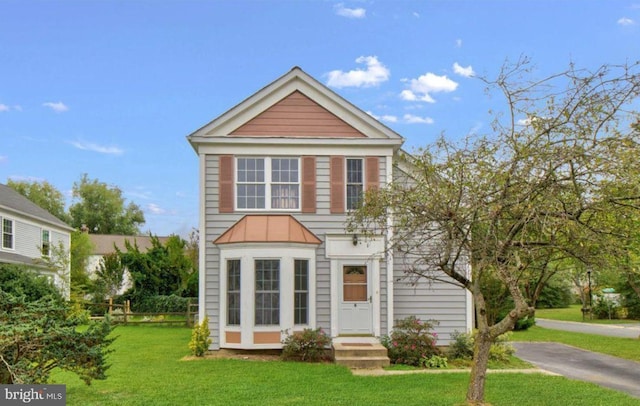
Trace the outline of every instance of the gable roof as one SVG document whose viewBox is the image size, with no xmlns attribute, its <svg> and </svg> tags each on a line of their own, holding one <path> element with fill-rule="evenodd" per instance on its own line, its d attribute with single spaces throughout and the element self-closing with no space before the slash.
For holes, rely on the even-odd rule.
<svg viewBox="0 0 640 406">
<path fill-rule="evenodd" d="M 73 231 L 73 228 L 24 196 L 6 185 L 0 183 L 0 209 L 5 209 L 50 225 L 54 225 L 69 231 Z"/>
<path fill-rule="evenodd" d="M 147 252 L 153 245 L 151 236 L 147 235 L 136 236 L 126 235 L 89 234 L 89 238 L 93 246 L 92 255 L 103 255 L 115 252 L 114 246 L 123 252 L 127 252 L 125 241 L 127 241 L 133 245 L 137 244 L 138 248 L 141 252 Z M 169 237 L 157 237 L 160 243 L 165 244 Z"/>
<path fill-rule="evenodd" d="M 320 244 L 322 241 L 297 220 L 290 215 L 246 215 L 228 229 L 212 243 L 217 244 L 240 243 L 252 242 L 253 243 L 271 243 L 278 242 L 312 244 Z"/>
<path fill-rule="evenodd" d="M 324 141 L 328 138 L 340 139 L 357 137 L 362 138 L 366 137 L 384 145 L 393 145 L 396 149 L 404 142 L 401 136 L 322 84 L 298 67 L 294 67 L 288 72 L 187 137 L 196 151 L 198 144 L 210 142 L 217 138 L 259 137 L 263 138 L 289 138 L 293 136 L 289 129 L 283 126 L 282 132 L 274 131 L 269 134 L 254 134 L 249 127 L 243 127 L 247 124 L 255 125 L 267 117 L 273 118 L 281 105 L 291 101 L 294 96 L 298 102 L 311 103 L 309 107 L 316 113 L 323 111 L 330 124 L 338 124 L 341 130 L 350 129 L 347 133 L 340 131 L 336 133 L 322 134 Z M 306 132 L 312 131 L 308 138 L 314 137 L 322 131 L 309 122 L 296 124 Z M 288 114 L 288 120 L 292 114 Z"/>
</svg>

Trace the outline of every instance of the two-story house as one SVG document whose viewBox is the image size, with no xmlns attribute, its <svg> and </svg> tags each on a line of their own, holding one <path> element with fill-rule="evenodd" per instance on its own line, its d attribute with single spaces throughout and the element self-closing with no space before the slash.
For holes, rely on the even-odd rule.
<svg viewBox="0 0 640 406">
<path fill-rule="evenodd" d="M 368 238 L 348 233 L 345 226 L 349 211 L 357 206 L 364 191 L 389 184 L 402 172 L 395 162 L 403 142 L 402 137 L 296 67 L 190 135 L 188 140 L 199 156 L 200 202 L 200 319 L 208 315 L 213 342 L 211 349 L 227 348 L 246 349 L 280 348 L 285 333 L 306 328 L 322 328 L 333 337 L 354 335 L 378 337 L 389 333 L 395 321 L 411 315 L 438 321 L 439 344 L 448 344 L 451 333 L 469 331 L 472 322 L 470 297 L 465 290 L 442 283 L 409 281 L 404 276 L 402 254 L 386 251 L 387 235 Z"/>
<path fill-rule="evenodd" d="M 51 279 L 63 292 L 65 296 L 69 299 L 70 287 L 70 267 L 69 263 L 70 243 L 72 228 L 62 221 L 6 185 L 0 183 L 0 230 L 1 234 L 0 255 L 0 263 L 20 264 L 35 270 Z M 62 247 L 63 253 L 67 258 L 60 262 L 65 264 L 66 268 L 55 272 L 46 267 L 43 258 L 53 256 L 58 247 Z"/>
</svg>

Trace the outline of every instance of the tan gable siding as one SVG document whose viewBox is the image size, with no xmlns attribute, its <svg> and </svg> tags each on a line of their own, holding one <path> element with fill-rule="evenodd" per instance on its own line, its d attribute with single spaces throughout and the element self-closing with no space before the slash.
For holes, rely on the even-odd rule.
<svg viewBox="0 0 640 406">
<path fill-rule="evenodd" d="M 232 132 L 230 136 L 276 136 L 299 137 L 334 137 L 357 138 L 366 138 L 366 136 L 315 102 L 299 91 L 295 91 Z"/>
</svg>

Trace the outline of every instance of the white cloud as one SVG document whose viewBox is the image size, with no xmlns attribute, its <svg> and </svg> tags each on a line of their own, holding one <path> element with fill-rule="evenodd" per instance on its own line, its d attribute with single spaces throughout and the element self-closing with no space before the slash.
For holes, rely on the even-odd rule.
<svg viewBox="0 0 640 406">
<path fill-rule="evenodd" d="M 357 69 L 346 72 L 338 70 L 331 71 L 327 74 L 328 78 L 327 85 L 331 87 L 339 88 L 348 87 L 367 87 L 379 85 L 381 83 L 388 80 L 390 73 L 389 69 L 379 62 L 376 56 L 361 56 L 354 62 L 362 64 L 363 62 L 367 66 L 366 70 L 361 69 Z"/>
<path fill-rule="evenodd" d="M 392 123 L 396 123 L 398 120 L 397 116 L 391 115 L 385 115 L 379 116 L 370 111 L 366 112 L 375 119 L 379 121 L 382 121 Z"/>
<path fill-rule="evenodd" d="M 8 156 L 0 155 L 0 164 L 4 164 L 4 163 L 8 162 Z"/>
<path fill-rule="evenodd" d="M 454 72 L 459 75 L 465 77 L 471 77 L 475 75 L 475 73 L 473 70 L 472 66 L 470 65 L 467 67 L 463 67 L 456 62 L 453 65 Z"/>
<path fill-rule="evenodd" d="M 406 123 L 411 124 L 433 124 L 434 122 L 433 118 L 427 117 L 422 117 L 409 114 L 404 114 L 403 119 Z"/>
<path fill-rule="evenodd" d="M 6 112 L 10 110 L 10 106 L 4 104 L 0 104 L 0 112 Z"/>
<path fill-rule="evenodd" d="M 334 6 L 335 12 L 338 16 L 355 19 L 360 19 L 366 17 L 366 10 L 363 8 L 349 8 L 345 7 L 343 3 L 339 3 Z"/>
<path fill-rule="evenodd" d="M 147 207 L 148 211 L 156 215 L 161 215 L 167 213 L 167 211 L 156 204 L 152 203 L 151 203 L 147 205 Z"/>
<path fill-rule="evenodd" d="M 410 101 L 421 101 L 431 103 L 436 103 L 431 94 L 442 92 L 448 93 L 457 90 L 458 83 L 450 79 L 445 75 L 439 76 L 429 72 L 415 79 L 408 80 L 410 88 L 402 91 L 400 96 L 403 100 Z"/>
<path fill-rule="evenodd" d="M 14 105 L 13 108 L 15 110 L 21 112 L 23 111 L 22 106 L 18 105 Z"/>
<path fill-rule="evenodd" d="M 420 14 L 417 12 L 413 12 L 412 15 L 417 18 L 420 18 Z"/>
<path fill-rule="evenodd" d="M 69 143 L 78 149 L 96 152 L 109 155 L 121 155 L 125 152 L 121 148 L 114 146 L 106 146 L 84 141 L 70 141 Z"/>
<path fill-rule="evenodd" d="M 462 46 L 462 39 L 456 39 L 455 43 L 457 48 L 461 48 Z"/>
<path fill-rule="evenodd" d="M 623 17 L 619 19 L 618 18 L 617 23 L 620 25 L 625 26 L 634 25 L 635 23 L 635 21 L 631 19 L 626 17 Z"/>
<path fill-rule="evenodd" d="M 69 110 L 68 106 L 67 106 L 62 102 L 46 102 L 42 104 L 45 107 L 51 108 L 54 111 L 58 113 L 65 112 Z"/>
</svg>

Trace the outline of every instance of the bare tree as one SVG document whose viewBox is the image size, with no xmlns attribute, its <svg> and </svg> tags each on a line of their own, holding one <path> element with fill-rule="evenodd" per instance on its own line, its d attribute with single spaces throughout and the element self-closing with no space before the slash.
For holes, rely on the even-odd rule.
<svg viewBox="0 0 640 406">
<path fill-rule="evenodd" d="M 498 90 L 504 97 L 506 108 L 503 113 L 494 113 L 491 135 L 472 137 L 456 142 L 442 138 L 434 144 L 408 157 L 407 181 L 394 183 L 366 195 L 363 206 L 350 218 L 350 228 L 366 233 L 386 233 L 390 234 L 389 248 L 400 252 L 409 266 L 407 276 L 443 280 L 468 289 L 473 295 L 478 329 L 470 380 L 466 397 L 468 404 L 483 404 L 489 348 L 498 336 L 513 329 L 517 319 L 534 314 L 534 309 L 523 292 L 522 278 L 533 278 L 541 285 L 568 260 L 595 264 L 608 253 L 624 248 L 625 237 L 612 221 L 603 221 L 605 214 L 637 211 L 640 194 L 637 179 L 640 172 L 638 134 L 630 123 L 637 122 L 637 113 L 627 110 L 640 93 L 639 65 L 604 66 L 594 71 L 579 70 L 572 65 L 564 72 L 535 81 L 528 79 L 533 73 L 530 62 L 523 58 L 514 64 L 505 64 L 495 80 L 483 79 L 489 89 Z M 480 287 L 481 281 L 490 275 L 497 277 L 508 291 L 514 304 L 507 316 L 493 324 L 488 321 L 487 302 Z M 387 222 L 389 212 L 394 220 Z"/>
</svg>

